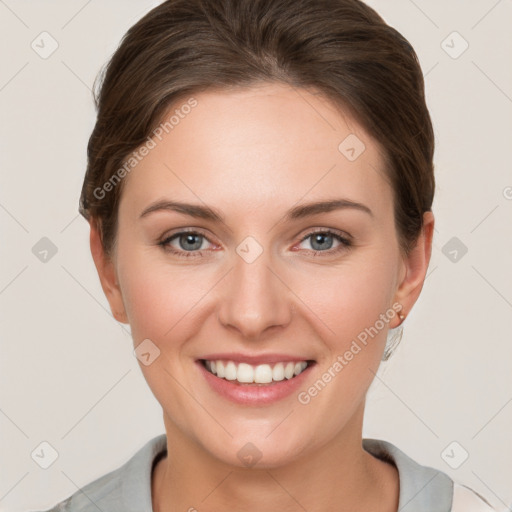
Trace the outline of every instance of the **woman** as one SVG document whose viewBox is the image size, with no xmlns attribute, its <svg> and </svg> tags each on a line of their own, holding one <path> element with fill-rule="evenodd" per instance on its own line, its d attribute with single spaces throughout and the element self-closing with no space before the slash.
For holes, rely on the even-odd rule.
<svg viewBox="0 0 512 512">
<path fill-rule="evenodd" d="M 434 223 L 433 129 L 425 102 L 422 72 L 411 44 L 359 0 L 169 0 L 154 9 L 129 30 L 105 71 L 97 102 L 98 118 L 88 146 L 88 165 L 79 209 L 90 223 L 91 252 L 114 317 L 130 326 L 141 370 L 163 411 L 166 434 L 152 439 L 122 467 L 92 482 L 52 510 L 87 511 L 259 510 L 468 512 L 493 510 L 482 497 L 435 469 L 419 465 L 389 442 L 362 438 L 365 396 L 382 359 L 389 357 L 395 334 L 420 295 L 430 258 Z"/>
</svg>

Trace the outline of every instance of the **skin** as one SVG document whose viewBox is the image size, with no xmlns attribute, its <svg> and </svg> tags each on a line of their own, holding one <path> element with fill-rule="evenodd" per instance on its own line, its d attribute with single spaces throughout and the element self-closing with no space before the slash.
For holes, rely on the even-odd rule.
<svg viewBox="0 0 512 512">
<path fill-rule="evenodd" d="M 424 228 L 408 258 L 401 253 L 394 224 L 392 191 L 385 177 L 380 147 L 356 122 L 318 94 L 277 84 L 263 84 L 246 89 L 204 92 L 195 96 L 199 104 L 126 176 L 119 209 L 117 243 L 113 256 L 105 256 L 95 224 L 91 223 L 91 249 L 101 282 L 116 320 L 130 324 L 135 346 L 148 337 L 160 349 L 160 356 L 147 366 L 139 363 L 150 388 L 162 407 L 169 456 L 155 466 L 152 481 L 153 509 L 158 512 L 195 509 L 203 511 L 224 510 L 236 503 L 238 510 L 330 511 L 397 511 L 399 487 L 397 469 L 364 451 L 361 444 L 365 396 L 380 363 L 388 330 L 401 322 L 396 315 L 307 406 L 298 402 L 296 393 L 271 405 L 255 407 L 232 404 L 211 389 L 197 369 L 195 360 L 211 352 L 285 353 L 317 361 L 302 391 L 313 383 L 343 354 L 361 331 L 370 326 L 397 301 L 407 315 L 420 294 L 430 260 L 434 219 L 431 212 L 424 213 Z M 173 211 L 157 211 L 140 218 L 142 210 L 161 198 L 215 207 L 225 218 L 224 223 L 190 217 Z M 291 221 L 283 220 L 286 212 L 299 204 L 342 197 L 366 205 L 374 215 L 350 207 Z M 157 243 L 187 228 L 198 229 L 206 238 L 198 238 L 203 256 L 180 258 Z M 314 237 L 302 239 L 316 229 L 330 229 L 351 235 L 353 244 L 347 249 L 335 237 L 319 248 Z M 365 151 L 354 161 L 349 161 L 337 147 L 351 133 L 365 143 Z M 264 251 L 249 265 L 235 250 L 248 235 L 254 237 Z M 236 454 L 249 441 L 259 449 L 263 456 L 252 468 L 245 467 Z M 187 252 L 187 239 L 176 237 L 170 244 L 176 251 Z"/>
</svg>

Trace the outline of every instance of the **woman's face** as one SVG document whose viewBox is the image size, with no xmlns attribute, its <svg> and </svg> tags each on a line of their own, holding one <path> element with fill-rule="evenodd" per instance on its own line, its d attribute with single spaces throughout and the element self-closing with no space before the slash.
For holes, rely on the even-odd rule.
<svg viewBox="0 0 512 512">
<path fill-rule="evenodd" d="M 275 467 L 324 447 L 343 436 L 359 436 L 365 395 L 381 360 L 388 328 L 398 326 L 397 308 L 408 312 L 419 294 L 428 262 L 429 250 L 421 249 L 415 260 L 402 259 L 394 224 L 392 191 L 384 176 L 383 161 L 377 145 L 354 120 L 343 115 L 319 95 L 281 85 L 268 84 L 235 92 L 213 91 L 195 95 L 196 107 L 179 109 L 187 100 L 174 106 L 166 120 L 178 109 L 180 113 L 154 140 L 155 144 L 125 179 L 119 210 L 118 237 L 112 268 L 116 277 L 108 284 L 108 271 L 99 273 L 116 318 L 128 321 L 140 357 L 140 366 L 154 395 L 163 407 L 166 428 L 222 462 L 243 466 L 261 457 L 259 466 Z M 252 369 L 264 379 L 276 378 L 272 383 L 250 385 L 212 375 L 200 361 L 207 359 L 252 363 Z M 300 376 L 282 379 L 280 364 L 300 361 L 314 361 Z M 334 208 L 306 207 L 312 203 L 344 201 Z M 172 209 L 171 201 L 190 205 L 189 211 Z M 235 366 L 241 381 L 249 377 L 240 366 Z M 213 211 L 223 220 L 204 214 Z"/>
</svg>

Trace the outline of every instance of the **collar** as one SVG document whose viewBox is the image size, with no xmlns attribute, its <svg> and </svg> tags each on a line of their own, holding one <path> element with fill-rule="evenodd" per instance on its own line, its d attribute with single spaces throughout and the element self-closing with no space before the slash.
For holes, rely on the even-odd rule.
<svg viewBox="0 0 512 512">
<path fill-rule="evenodd" d="M 363 447 L 367 452 L 380 459 L 393 464 L 398 468 L 400 489 L 398 512 L 450 512 L 452 507 L 453 489 L 453 482 L 451 478 L 441 471 L 427 466 L 420 465 L 391 443 L 383 440 L 364 438 Z"/>
<path fill-rule="evenodd" d="M 398 512 L 450 512 L 453 498 L 453 482 L 450 477 L 443 472 L 430 467 L 420 465 L 391 443 L 383 440 L 364 438 L 363 447 L 367 452 L 380 459 L 393 464 L 397 467 L 400 484 Z M 119 496 L 115 496 L 115 501 L 109 502 L 118 505 L 119 510 L 130 512 L 152 512 L 151 489 L 151 476 L 154 463 L 167 453 L 167 441 L 166 434 L 162 434 L 148 441 L 138 452 L 122 466 L 104 477 L 106 486 L 102 486 L 102 493 L 113 488 L 117 482 L 120 488 Z M 88 496 L 94 500 L 94 492 Z M 87 487 L 83 490 L 87 492 Z"/>
</svg>

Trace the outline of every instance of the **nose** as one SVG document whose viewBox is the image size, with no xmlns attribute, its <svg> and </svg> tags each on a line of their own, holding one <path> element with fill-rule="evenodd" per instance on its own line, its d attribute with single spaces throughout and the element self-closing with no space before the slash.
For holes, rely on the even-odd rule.
<svg viewBox="0 0 512 512">
<path fill-rule="evenodd" d="M 223 281 L 223 288 L 221 296 L 218 316 L 219 320 L 224 327 L 238 331 L 240 336 L 251 340 L 260 339 L 273 328 L 284 327 L 291 321 L 293 304 L 293 295 L 282 276 L 271 267 L 271 259 L 268 255 L 269 251 L 263 251 L 255 261 L 249 262 L 237 254 L 234 258 L 234 266 Z"/>
</svg>

